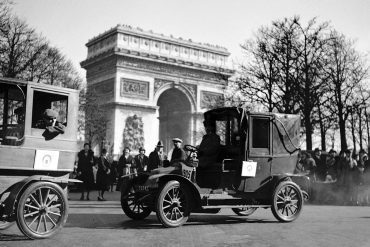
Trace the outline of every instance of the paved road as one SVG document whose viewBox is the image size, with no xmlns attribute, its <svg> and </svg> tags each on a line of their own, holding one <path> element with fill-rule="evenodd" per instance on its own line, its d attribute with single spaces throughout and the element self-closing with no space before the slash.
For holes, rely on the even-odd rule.
<svg viewBox="0 0 370 247">
<path fill-rule="evenodd" d="M 370 207 L 321 206 L 305 205 L 301 215 L 294 223 L 277 223 L 270 210 L 260 209 L 247 218 L 236 216 L 231 210 L 225 209 L 218 214 L 193 214 L 188 223 L 181 227 L 168 229 L 164 228 L 158 223 L 155 214 L 151 214 L 148 218 L 142 221 L 132 221 L 124 215 L 117 201 L 108 201 L 104 202 L 75 200 L 79 195 L 72 195 L 69 216 L 66 226 L 55 236 L 51 239 L 41 240 L 27 240 L 20 232 L 15 225 L 0 234 L 0 246 L 36 246 L 40 247 L 76 246 L 169 246 L 285 246 L 323 246 L 327 247 L 334 246 L 342 246 L 361 247 L 370 246 Z M 107 198 L 118 198 L 108 194 Z"/>
</svg>

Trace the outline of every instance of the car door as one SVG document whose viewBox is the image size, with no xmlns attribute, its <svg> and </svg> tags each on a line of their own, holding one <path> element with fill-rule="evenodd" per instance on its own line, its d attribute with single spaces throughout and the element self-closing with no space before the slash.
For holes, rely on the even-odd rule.
<svg viewBox="0 0 370 247">
<path fill-rule="evenodd" d="M 259 114 L 251 114 L 249 118 L 249 128 L 247 142 L 248 140 L 246 153 L 247 161 L 243 161 L 244 165 L 250 162 L 255 163 L 256 167 L 254 176 L 245 176 L 244 177 L 242 173 L 242 179 L 243 191 L 248 192 L 254 192 L 265 183 L 269 177 L 271 173 L 272 153 L 272 133 L 271 129 L 272 127 L 271 116 Z"/>
</svg>

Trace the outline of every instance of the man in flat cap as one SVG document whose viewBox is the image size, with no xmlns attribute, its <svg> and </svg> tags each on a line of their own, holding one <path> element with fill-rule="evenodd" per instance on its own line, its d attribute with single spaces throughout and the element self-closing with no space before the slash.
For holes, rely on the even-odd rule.
<svg viewBox="0 0 370 247">
<path fill-rule="evenodd" d="M 170 162 L 172 163 L 176 161 L 185 161 L 187 156 L 186 153 L 181 146 L 183 141 L 179 138 L 174 138 L 172 139 L 174 146 L 174 148 L 173 148 Z"/>
</svg>

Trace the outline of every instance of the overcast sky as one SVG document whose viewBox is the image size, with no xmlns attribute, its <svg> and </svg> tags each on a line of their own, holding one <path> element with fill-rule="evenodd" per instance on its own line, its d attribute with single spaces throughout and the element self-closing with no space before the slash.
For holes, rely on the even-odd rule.
<svg viewBox="0 0 370 247">
<path fill-rule="evenodd" d="M 319 22 L 330 21 L 333 27 L 350 38 L 357 40 L 357 49 L 363 52 L 370 53 L 370 0 L 239 0 L 103 0 L 14 0 L 14 13 L 27 21 L 29 25 L 45 36 L 50 41 L 52 45 L 58 47 L 84 74 L 84 70 L 80 69 L 79 63 L 85 59 L 87 54 L 86 41 L 118 24 L 125 24 L 163 34 L 167 36 L 181 37 L 185 39 L 191 39 L 196 42 L 208 43 L 225 47 L 231 52 L 230 60 L 235 61 L 241 58 L 239 45 L 253 36 L 257 29 L 263 25 L 268 25 L 275 20 L 296 15 L 301 16 L 303 25 L 307 25 L 307 20 L 317 16 Z"/>
</svg>

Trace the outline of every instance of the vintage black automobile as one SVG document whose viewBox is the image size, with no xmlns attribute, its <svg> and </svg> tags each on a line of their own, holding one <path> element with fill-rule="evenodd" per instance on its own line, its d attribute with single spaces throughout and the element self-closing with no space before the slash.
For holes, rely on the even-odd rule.
<svg viewBox="0 0 370 247">
<path fill-rule="evenodd" d="M 73 171 L 76 154 L 78 150 L 77 141 L 77 129 L 79 93 L 77 90 L 8 78 L 0 78 L 0 230 L 6 229 L 16 222 L 19 228 L 24 235 L 32 239 L 39 239 L 51 237 L 61 229 L 67 220 L 68 212 L 67 187 L 69 181 L 78 182 L 80 181 L 69 179 L 69 173 Z M 59 114 L 55 120 L 51 115 L 46 119 L 48 115 L 44 114 L 46 109 L 50 109 Z"/>
<path fill-rule="evenodd" d="M 258 208 L 271 208 L 273 214 L 280 222 L 289 222 L 295 220 L 299 215 L 303 206 L 305 191 L 294 181 L 307 179 L 303 177 L 297 177 L 294 173 L 298 158 L 300 127 L 300 116 L 296 115 L 269 113 L 252 113 L 241 108 L 230 107 L 211 110 L 204 113 L 204 119 L 213 123 L 221 140 L 221 145 L 217 161 L 209 167 L 203 167 L 194 154 L 199 151 L 196 147 L 189 145 L 183 146 L 188 153 L 188 159 L 184 161 L 173 162 L 170 166 L 156 169 L 150 172 L 139 174 L 133 178 L 126 180 L 121 189 L 121 201 L 122 209 L 128 217 L 139 220 L 146 218 L 153 210 L 164 227 L 177 227 L 185 223 L 192 212 L 212 212 L 216 213 L 222 208 L 231 208 L 237 215 L 246 216 L 251 214 Z"/>
</svg>

